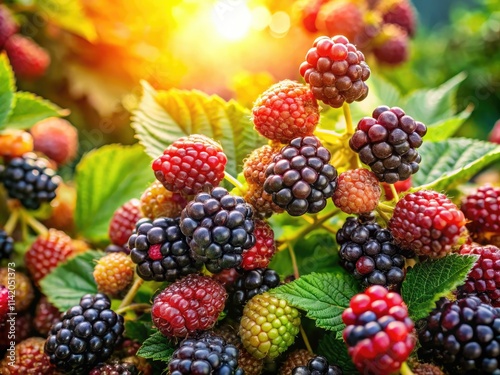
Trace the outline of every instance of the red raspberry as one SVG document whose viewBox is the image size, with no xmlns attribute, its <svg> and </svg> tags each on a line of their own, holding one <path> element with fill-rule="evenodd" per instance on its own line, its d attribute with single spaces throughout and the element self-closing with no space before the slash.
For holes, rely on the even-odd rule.
<svg viewBox="0 0 500 375">
<path fill-rule="evenodd" d="M 274 157 L 278 154 L 281 147 L 265 145 L 261 147 L 256 149 L 245 159 L 243 167 L 243 173 L 246 180 L 249 184 L 253 184 L 262 186 L 266 179 L 265 173 L 268 166 L 272 161 Z"/>
<path fill-rule="evenodd" d="M 97 261 L 94 270 L 93 275 L 98 287 L 99 291 L 112 296 L 116 296 L 127 288 L 132 282 L 134 277 L 135 265 L 131 258 L 123 252 L 116 252 L 114 253 L 109 253 Z"/>
<path fill-rule="evenodd" d="M 343 35 L 350 40 L 356 41 L 360 35 L 363 29 L 363 14 L 361 9 L 358 5 L 351 2 L 343 1 L 330 1 L 323 5 L 319 11 L 316 22 L 316 26 L 320 32 L 329 35 Z"/>
<path fill-rule="evenodd" d="M 137 223 L 142 217 L 140 200 L 135 199 L 131 199 L 115 211 L 111 220 L 109 227 L 109 236 L 112 243 L 119 246 L 123 246 L 127 243 L 135 228 Z"/>
<path fill-rule="evenodd" d="M 243 259 L 242 268 L 246 270 L 250 270 L 258 268 L 267 268 L 271 259 L 276 251 L 276 247 L 274 239 L 274 233 L 271 227 L 265 221 L 255 220 L 254 235 L 256 239 L 256 244 L 251 248 L 242 252 Z"/>
<path fill-rule="evenodd" d="M 500 144 L 500 120 L 497 120 L 489 136 L 489 141 L 495 143 Z"/>
<path fill-rule="evenodd" d="M 334 193 L 333 198 L 334 204 L 344 212 L 350 214 L 354 213 L 358 214 L 369 213 L 373 211 L 377 207 L 381 194 L 379 182 L 374 173 L 366 169 L 360 168 L 361 169 L 349 170 L 340 174 L 337 183 L 337 187 Z"/>
<path fill-rule="evenodd" d="M 152 167 L 158 180 L 169 190 L 175 192 L 181 192 L 188 195 L 196 194 L 202 191 L 203 187 L 207 185 L 217 186 L 224 177 L 224 170 L 227 162 L 227 158 L 221 147 L 218 143 L 203 135 L 194 134 L 187 137 L 182 137 L 166 148 L 163 155 L 157 158 L 153 163 Z"/>
<path fill-rule="evenodd" d="M 24 154 L 33 151 L 33 139 L 30 133 L 20 130 L 13 130 L 4 131 L 0 136 L 0 156 L 11 158 L 20 157 Z M 0 12 L 1 14 L 1 7 Z"/>
<path fill-rule="evenodd" d="M 409 36 L 413 36 L 415 32 L 416 26 L 415 12 L 413 7 L 410 1 L 406 0 L 387 0 L 381 3 L 380 10 L 383 15 L 383 22 L 387 24 L 394 24 L 399 26 L 404 29 Z"/>
<path fill-rule="evenodd" d="M 409 54 L 409 37 L 405 30 L 396 25 L 390 24 L 383 25 L 383 26 L 381 31 L 374 40 L 374 46 L 373 53 L 380 62 L 391 65 L 398 65 L 408 60 Z"/>
<path fill-rule="evenodd" d="M 30 130 L 34 143 L 34 150 L 42 153 L 55 162 L 60 165 L 66 164 L 71 161 L 76 157 L 78 149 L 78 133 L 76 129 L 72 124 L 65 120 L 60 118 L 49 118 L 35 124 Z"/>
<path fill-rule="evenodd" d="M 202 331 L 207 330 L 213 327 L 217 321 L 219 314 L 223 311 L 227 295 L 224 287 L 212 278 L 195 274 L 191 274 L 180 280 L 170 285 L 155 297 L 152 308 L 152 316 L 154 325 L 166 336 L 183 338 L 198 331 Z"/>
<path fill-rule="evenodd" d="M 316 26 L 316 22 L 318 14 L 322 5 L 328 2 L 330 0 L 303 0 L 296 3 L 297 8 L 300 13 L 301 20 L 304 27 L 308 32 L 312 33 L 316 33 L 318 30 Z"/>
<path fill-rule="evenodd" d="M 475 234 L 486 232 L 500 233 L 500 188 L 493 187 L 489 185 L 486 185 L 481 187 L 475 192 L 465 197 L 462 202 L 461 209 L 465 215 L 466 218 L 471 221 L 467 225 L 468 229 Z"/>
<path fill-rule="evenodd" d="M 478 259 L 470 272 L 464 285 L 460 286 L 457 290 L 459 298 L 467 297 L 471 295 L 479 297 L 482 302 L 492 305 L 494 307 L 500 307 L 500 249 L 494 246 L 479 246 L 463 245 L 460 249 L 460 254 L 464 255 L 468 254 L 479 255 Z"/>
<path fill-rule="evenodd" d="M 25 264 L 34 282 L 38 285 L 40 280 L 59 264 L 65 261 L 74 254 L 71 238 L 63 232 L 54 229 L 50 229 L 47 233 L 39 235 L 25 255 Z"/>
<path fill-rule="evenodd" d="M 402 181 L 398 181 L 394 183 L 394 187 L 395 187 L 397 193 L 405 192 L 409 190 L 410 189 L 412 184 L 412 180 L 411 176 L 407 179 Z M 391 189 L 389 184 L 388 184 L 384 182 L 381 184 L 384 190 L 385 194 L 385 199 L 388 200 L 392 200 L 394 197 Z"/>
<path fill-rule="evenodd" d="M 46 296 L 42 296 L 38 303 L 36 307 L 35 316 L 33 321 L 34 327 L 39 334 L 43 336 L 47 336 L 53 324 L 57 323 L 61 317 L 61 313 L 58 308 L 50 303 Z"/>
<path fill-rule="evenodd" d="M 7 314 L 9 311 L 9 291 L 5 286 L 1 285 L 0 286 L 0 327 L 4 323 L 7 318 Z"/>
<path fill-rule="evenodd" d="M 415 251 L 417 255 L 438 258 L 445 256 L 452 251 L 452 247 L 457 244 L 460 237 L 464 232 L 466 220 L 463 214 L 454 203 L 449 200 L 444 194 L 429 190 L 422 190 L 405 195 L 397 204 L 389 224 L 389 228 L 396 241 L 401 247 Z"/>
<path fill-rule="evenodd" d="M 175 218 L 180 216 L 182 209 L 186 206 L 187 202 L 185 198 L 181 194 L 172 192 L 168 190 L 158 181 L 154 181 L 146 190 L 142 195 L 140 200 L 140 204 L 142 215 L 152 220 L 161 217 Z"/>
<path fill-rule="evenodd" d="M 9 272 L 9 268 L 0 268 L 0 285 L 8 286 L 10 281 L 10 286 L 14 281 L 15 289 L 15 309 L 17 313 L 27 310 L 30 306 L 35 296 L 33 287 L 31 281 L 27 275 L 22 272 L 16 271 L 13 275 L 13 272 Z"/>
<path fill-rule="evenodd" d="M 382 286 L 371 286 L 363 293 L 355 295 L 350 302 L 350 307 L 343 311 L 342 319 L 346 326 L 343 332 L 343 337 L 348 347 L 348 352 L 357 368 L 362 374 L 384 375 L 397 372 L 413 350 L 417 339 L 413 334 L 414 322 L 409 318 L 407 308 L 399 294 L 395 292 L 390 292 Z"/>
<path fill-rule="evenodd" d="M 14 34 L 5 43 L 4 47 L 13 69 L 16 75 L 25 79 L 34 79 L 38 78 L 44 74 L 50 62 L 50 57 L 47 52 L 33 41 L 32 40 L 18 34 Z"/>
<path fill-rule="evenodd" d="M 286 143 L 297 137 L 302 137 L 308 135 L 312 135 L 319 120 L 319 108 L 315 98 L 309 88 L 302 84 L 289 80 L 284 80 L 272 86 L 259 97 L 255 103 L 252 111 L 255 128 L 258 132 L 270 140 L 274 140 Z"/>
<path fill-rule="evenodd" d="M 0 5 L 0 50 L 4 47 L 5 42 L 13 35 L 18 32 L 19 27 L 14 18 L 10 10 L 4 5 Z"/>
<path fill-rule="evenodd" d="M 350 103 L 363 100 L 368 94 L 368 86 L 364 83 L 370 77 L 370 70 L 368 66 L 365 62 L 365 58 L 362 52 L 358 51 L 354 45 L 350 43 L 348 39 L 340 34 L 331 38 L 324 36 L 317 38 L 314 43 L 312 48 L 307 52 L 306 61 L 301 64 L 299 71 L 309 85 L 314 96 L 317 100 L 321 100 L 326 104 L 336 108 L 341 107 L 344 102 Z"/>
<path fill-rule="evenodd" d="M 15 360 L 12 364 L 12 362 L 7 354 L 0 364 L 0 373 L 7 375 L 22 375 L 26 374 L 31 375 L 51 375 L 57 373 L 55 367 L 50 363 L 49 356 L 44 351 L 45 339 L 38 337 L 31 337 L 17 344 L 15 348 Z"/>
</svg>

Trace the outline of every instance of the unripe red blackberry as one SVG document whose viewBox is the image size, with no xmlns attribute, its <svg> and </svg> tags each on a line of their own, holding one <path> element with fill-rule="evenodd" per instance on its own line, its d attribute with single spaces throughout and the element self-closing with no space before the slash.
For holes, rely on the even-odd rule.
<svg viewBox="0 0 500 375">
<path fill-rule="evenodd" d="M 54 229 L 50 229 L 47 233 L 39 235 L 25 255 L 25 264 L 34 282 L 38 285 L 40 280 L 59 264 L 65 261 L 74 254 L 71 238 L 63 232 Z"/>
<path fill-rule="evenodd" d="M 4 285 L 0 285 L 0 326 L 2 326 L 7 318 L 7 315 L 9 311 L 9 290 Z"/>
<path fill-rule="evenodd" d="M 365 62 L 365 58 L 362 52 L 358 51 L 354 45 L 350 43 L 348 39 L 340 34 L 331 38 L 324 36 L 317 38 L 306 56 L 306 61 L 301 64 L 300 69 L 300 73 L 310 86 L 315 98 L 335 108 L 341 107 L 344 102 L 350 103 L 363 100 L 368 94 L 368 87 L 365 82 L 370 77 L 370 70 L 368 66 Z"/>
<path fill-rule="evenodd" d="M 66 120 L 59 118 L 49 118 L 35 124 L 30 130 L 34 144 L 34 150 L 42 153 L 59 165 L 66 164 L 71 161 L 76 157 L 78 149 L 78 133 L 76 128 Z"/>
<path fill-rule="evenodd" d="M 323 147 L 319 139 L 313 135 L 302 138 L 296 138 L 287 146 L 282 149 L 269 165 L 266 171 L 266 180 L 264 184 L 264 189 L 268 194 L 272 194 L 273 203 L 284 209 L 292 216 L 298 216 L 308 213 L 317 213 L 324 209 L 328 198 L 333 196 L 337 182 L 337 170 L 329 163 L 331 156 L 330 152 Z"/>
<path fill-rule="evenodd" d="M 343 372 L 341 368 L 335 365 L 330 365 L 328 361 L 325 357 L 319 356 L 315 356 L 314 358 L 310 359 L 306 365 L 298 366 L 292 370 L 292 375 L 343 375 Z"/>
<path fill-rule="evenodd" d="M 414 375 L 446 375 L 439 367 L 429 363 L 419 363 L 417 362 L 411 369 Z"/>
<path fill-rule="evenodd" d="M 62 179 L 51 169 L 47 168 L 47 160 L 40 158 L 32 153 L 27 153 L 20 157 L 12 158 L 0 174 L 0 179 L 4 185 L 10 198 L 18 199 L 25 208 L 32 209 L 38 209 L 42 203 L 49 202 L 55 198 L 56 194 L 55 192 Z"/>
<path fill-rule="evenodd" d="M 398 65 L 403 63 L 408 60 L 410 44 L 409 37 L 406 31 L 402 28 L 396 25 L 390 24 L 385 24 L 382 28 L 379 34 L 374 39 L 374 45 L 373 52 L 378 61 L 390 65 Z"/>
<path fill-rule="evenodd" d="M 405 275 L 405 252 L 395 244 L 391 233 L 386 229 L 384 229 L 371 218 L 367 220 L 363 218 L 348 217 L 341 229 L 337 232 L 336 237 L 337 242 L 340 246 L 339 255 L 341 265 L 361 281 L 364 286 L 374 285 L 391 286 L 398 286 L 403 282 Z"/>
<path fill-rule="evenodd" d="M 211 139 L 203 135 L 194 134 L 187 137 L 183 137 L 179 139 L 166 148 L 163 155 L 157 158 L 153 163 L 152 167 L 156 177 L 168 190 L 175 192 L 181 192 L 188 195 L 197 194 L 207 185 L 216 187 L 224 177 L 224 170 L 227 162 L 227 158 L 219 144 Z"/>
<path fill-rule="evenodd" d="M 395 107 L 379 106 L 373 112 L 372 117 L 365 117 L 359 121 L 356 131 L 349 141 L 350 148 L 359 154 L 361 161 L 369 166 L 380 181 L 392 184 L 401 180 L 405 180 L 418 171 L 421 157 L 416 150 L 422 143 L 422 137 L 427 133 L 427 128 L 423 123 L 416 121 L 405 113 L 401 108 Z"/>
<path fill-rule="evenodd" d="M 7 354 L 0 363 L 0 373 L 6 375 L 22 375 L 26 374 L 31 375 L 53 375 L 57 374 L 56 368 L 50 363 L 49 358 L 44 352 L 44 347 L 45 339 L 38 337 L 31 337 L 19 343 L 15 346 L 14 361 Z"/>
<path fill-rule="evenodd" d="M 30 279 L 27 275 L 20 271 L 11 272 L 12 270 L 5 267 L 0 269 L 0 285 L 11 286 L 15 286 L 15 308 L 17 313 L 27 310 L 30 306 L 33 301 L 34 297 L 34 289 Z"/>
<path fill-rule="evenodd" d="M 130 255 L 131 260 L 137 264 L 137 273 L 143 280 L 168 281 L 174 281 L 182 276 L 194 273 L 200 270 L 203 264 L 202 262 L 194 259 L 189 254 L 190 250 L 186 238 L 181 231 L 179 224 L 179 219 L 163 218 L 158 218 L 153 221 L 146 219 L 140 220 L 137 224 L 137 230 L 129 239 L 128 246 L 131 250 Z"/>
<path fill-rule="evenodd" d="M 381 194 L 381 190 L 379 182 L 374 173 L 360 167 L 359 169 L 349 170 L 340 174 L 337 181 L 337 187 L 334 193 L 333 198 L 334 204 L 344 212 L 350 214 L 366 214 L 374 211 L 378 204 Z"/>
<path fill-rule="evenodd" d="M 454 203 L 443 194 L 430 190 L 422 190 L 405 195 L 396 205 L 393 215 L 388 224 L 389 228 L 397 243 L 403 248 L 413 250 L 418 256 L 427 256 L 433 258 L 440 258 L 450 253 L 458 242 L 465 229 L 466 220 L 463 214 Z"/>
<path fill-rule="evenodd" d="M 280 278 L 277 272 L 271 269 L 259 268 L 243 272 L 243 273 L 230 288 L 230 296 L 228 300 L 230 313 L 236 316 L 241 316 L 244 307 L 248 301 L 256 295 L 264 293 L 280 285 Z"/>
<path fill-rule="evenodd" d="M 298 349 L 289 353 L 280 368 L 278 375 L 290 375 L 295 368 L 301 366 L 307 366 L 308 362 L 316 356 L 305 349 Z"/>
<path fill-rule="evenodd" d="M 256 149 L 245 159 L 243 167 L 243 173 L 246 180 L 249 185 L 255 185 L 259 186 L 263 185 L 266 179 L 265 173 L 268 166 L 272 161 L 275 156 L 279 153 L 281 147 L 274 147 L 267 145 L 261 147 Z"/>
<path fill-rule="evenodd" d="M 125 362 L 113 362 L 109 363 L 100 364 L 89 371 L 88 375 L 138 375 L 139 371 L 134 364 Z"/>
<path fill-rule="evenodd" d="M 369 288 L 363 293 L 358 294 L 351 298 L 350 305 L 342 314 L 342 319 L 346 326 L 343 332 L 343 336 L 348 348 L 348 352 L 357 368 L 361 373 L 379 375 L 385 375 L 398 371 L 409 356 L 415 345 L 416 339 L 413 334 L 414 322 L 409 318 L 407 308 L 399 294 L 388 290 L 381 286 L 376 285 Z"/>
<path fill-rule="evenodd" d="M 4 49 L 8 57 L 13 70 L 18 77 L 25 79 L 36 79 L 44 75 L 50 63 L 50 57 L 46 50 L 41 47 L 31 39 L 19 34 L 14 34 L 7 39 L 4 46 Z"/>
<path fill-rule="evenodd" d="M 319 121 L 319 108 L 315 98 L 309 88 L 302 84 L 288 80 L 284 80 L 272 86 L 257 99 L 252 110 L 255 129 L 266 138 L 284 143 L 286 143 L 297 137 L 312 135 Z"/>
<path fill-rule="evenodd" d="M 254 234 L 256 241 L 254 246 L 249 249 L 243 251 L 242 258 L 243 256 L 243 261 L 241 267 L 246 270 L 251 270 L 257 268 L 266 268 L 269 264 L 271 259 L 276 251 L 276 247 L 273 230 L 267 222 L 260 220 L 255 220 Z"/>
<path fill-rule="evenodd" d="M 500 188 L 484 185 L 479 188 L 474 192 L 468 195 L 462 200 L 461 209 L 468 220 L 467 227 L 473 234 L 479 234 L 485 232 L 491 232 L 500 234 Z"/>
<path fill-rule="evenodd" d="M 254 216 L 257 218 L 264 219 L 270 217 L 274 213 L 280 213 L 284 212 L 284 209 L 275 204 L 272 199 L 272 195 L 267 193 L 264 189 L 262 185 L 249 184 L 248 189 L 244 196 L 245 201 L 251 205 L 254 209 Z"/>
<path fill-rule="evenodd" d="M 11 346 L 12 339 L 10 335 L 11 333 L 11 329 L 15 330 L 14 341 L 16 344 L 26 339 L 31 336 L 32 330 L 32 316 L 29 312 L 25 312 L 20 314 L 8 316 L 6 323 L 2 326 L 0 323 L 0 351 L 4 351 Z M 14 322 L 13 327 L 11 324 L 12 320 Z"/>
<path fill-rule="evenodd" d="M 154 325 L 167 337 L 177 337 L 182 338 L 200 331 L 208 330 L 214 326 L 217 321 L 219 314 L 223 311 L 227 295 L 225 288 L 212 278 L 195 274 L 191 274 L 182 279 L 177 281 L 170 285 L 157 295 L 154 300 L 151 312 Z"/>
<path fill-rule="evenodd" d="M 134 263 L 129 256 L 121 252 L 110 253 L 99 259 L 94 268 L 93 275 L 99 291 L 112 296 L 116 296 L 127 288 L 133 281 L 135 268 Z"/>
<path fill-rule="evenodd" d="M 317 15 L 316 26 L 320 33 L 328 35 L 342 35 L 355 43 L 362 32 L 364 23 L 362 9 L 359 5 L 349 1 L 335 1 L 331 2 L 328 2 L 322 5 Z"/>
<path fill-rule="evenodd" d="M 240 322 L 239 334 L 243 345 L 247 351 L 255 357 L 261 359 L 266 358 L 273 359 L 277 357 L 292 345 L 299 331 L 300 321 L 300 313 L 285 300 L 273 296 L 266 292 L 263 294 L 254 296 L 246 305 L 243 312 L 243 316 Z M 274 320 L 268 321 L 272 316 Z"/>
<path fill-rule="evenodd" d="M 9 259 L 11 256 L 14 250 L 14 242 L 13 238 L 8 235 L 3 229 L 0 229 L 0 261 L 4 259 Z"/>
<path fill-rule="evenodd" d="M 216 274 L 212 274 L 212 278 L 219 282 L 222 286 L 223 285 L 226 290 L 229 290 L 241 275 L 239 271 L 239 269 L 233 268 L 229 269 L 225 269 L 221 271 L 222 272 Z"/>
<path fill-rule="evenodd" d="M 96 365 L 109 359 L 118 343 L 123 339 L 124 323 L 123 317 L 115 313 L 111 308 L 111 303 L 108 297 L 102 294 L 91 295 L 86 293 L 81 299 L 79 304 L 67 310 L 63 315 L 60 322 L 56 323 L 52 328 L 45 343 L 45 353 L 49 355 L 51 363 L 55 365 L 60 371 L 75 374 L 85 374 Z"/>
<path fill-rule="evenodd" d="M 33 140 L 32 136 L 28 132 L 21 130 L 14 129 L 10 130 L 3 131 L 0 137 L 0 155 L 7 158 L 22 157 L 23 154 L 28 153 L 33 151 Z M 1 7 L 0 9 L 0 20 L 1 18 Z"/>
<path fill-rule="evenodd" d="M 180 216 L 180 213 L 187 203 L 186 199 L 181 194 L 172 192 L 166 189 L 159 181 L 155 181 L 150 185 L 142 195 L 140 201 L 140 207 L 143 216 L 152 220 L 161 217 L 175 218 Z"/>
<path fill-rule="evenodd" d="M 470 296 L 476 296 L 480 298 L 482 302 L 492 305 L 494 307 L 500 307 L 500 249 L 494 246 L 480 246 L 462 245 L 460 249 L 460 254 L 465 255 L 478 255 L 479 257 L 471 271 L 469 273 L 464 285 L 458 287 L 457 292 L 459 298 Z"/>
<path fill-rule="evenodd" d="M 46 296 L 42 296 L 39 301 L 36 307 L 35 316 L 33 321 L 34 327 L 39 334 L 46 337 L 50 330 L 53 325 L 60 321 L 61 315 L 62 315 L 58 308 L 51 304 Z"/>
<path fill-rule="evenodd" d="M 393 24 L 398 25 L 404 29 L 410 36 L 414 35 L 416 27 L 416 22 L 415 11 L 410 1 L 406 0 L 392 0 L 388 1 L 383 1 L 379 9 L 382 14 L 383 22 L 387 24 Z"/>
<path fill-rule="evenodd" d="M 180 229 L 187 238 L 187 242 L 190 248 L 193 259 L 203 262 L 208 270 L 213 273 L 217 273 L 229 268 L 239 267 L 242 262 L 242 253 L 245 249 L 249 249 L 255 245 L 253 211 L 252 207 L 245 202 L 243 198 L 229 194 L 226 189 L 219 187 L 213 189 L 210 193 L 200 192 L 186 207 L 182 212 L 180 220 Z"/>
<path fill-rule="evenodd" d="M 451 302 L 446 300 L 440 301 L 425 321 L 419 332 L 419 341 L 421 346 L 418 352 L 419 358 L 441 365 L 451 374 L 496 374 L 500 372 L 500 314 L 500 309 L 483 303 L 476 297 L 468 297 Z"/>
<path fill-rule="evenodd" d="M 185 339 L 181 342 L 179 347 L 173 354 L 168 366 L 169 374 L 173 375 L 192 374 L 212 374 L 243 375 L 244 371 L 238 367 L 238 350 L 235 346 L 228 344 L 220 337 L 208 332 L 197 338 L 189 338 Z"/>
<path fill-rule="evenodd" d="M 136 199 L 131 199 L 116 210 L 110 222 L 108 233 L 112 243 L 119 246 L 123 246 L 127 243 L 135 228 L 137 221 L 142 217 L 140 201 Z"/>
<path fill-rule="evenodd" d="M 412 182 L 412 178 L 410 177 L 407 179 L 402 181 L 398 181 L 392 185 L 395 187 L 395 188 L 398 195 L 403 192 L 404 192 L 408 191 L 411 187 Z M 394 199 L 394 197 L 390 186 L 391 185 L 384 182 L 381 184 L 384 190 L 386 200 L 390 200 Z"/>
<path fill-rule="evenodd" d="M 0 49 L 3 49 L 5 42 L 20 29 L 12 14 L 9 9 L 6 5 L 0 4 Z"/>
</svg>

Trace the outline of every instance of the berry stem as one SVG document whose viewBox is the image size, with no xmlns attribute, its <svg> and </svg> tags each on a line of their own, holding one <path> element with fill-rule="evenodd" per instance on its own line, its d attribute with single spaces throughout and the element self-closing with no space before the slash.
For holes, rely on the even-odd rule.
<svg viewBox="0 0 500 375">
<path fill-rule="evenodd" d="M 376 210 L 377 212 L 383 220 L 387 223 L 389 222 L 390 218 L 381 208 L 380 206 L 377 206 Z"/>
<path fill-rule="evenodd" d="M 118 310 L 120 310 L 124 308 L 129 306 L 131 304 L 137 293 L 144 280 L 137 276 L 133 284 L 122 301 L 118 308 Z"/>
<path fill-rule="evenodd" d="M 297 261 L 294 249 L 292 244 L 290 243 L 287 244 L 287 245 L 292 263 L 294 274 L 295 279 L 299 279 L 300 275 L 297 263 Z"/>
<path fill-rule="evenodd" d="M 400 371 L 400 374 L 403 375 L 414 375 L 414 374 L 411 370 L 406 361 L 402 364 Z"/>
<path fill-rule="evenodd" d="M 141 310 L 144 312 L 146 312 L 151 309 L 151 305 L 149 304 L 141 303 L 143 304 L 131 304 L 122 308 L 117 309 L 115 312 L 118 314 L 123 314 L 124 312 L 137 310 Z"/>
<path fill-rule="evenodd" d="M 312 354 L 314 354 L 314 353 L 311 346 L 306 333 L 301 323 L 300 328 L 300 332 L 305 345 L 307 350 Z"/>
<path fill-rule="evenodd" d="M 393 197 L 393 198 L 397 204 L 398 200 L 399 202 L 399 196 L 394 184 L 389 184 Z"/>
<path fill-rule="evenodd" d="M 234 177 L 226 171 L 225 172 L 224 179 L 230 183 L 235 187 L 241 190 L 245 189 L 244 188 L 243 184 L 241 183 Z"/>
<path fill-rule="evenodd" d="M 10 236 L 13 232 L 18 222 L 18 221 L 20 214 L 19 209 L 14 209 L 16 210 L 12 211 L 10 216 L 7 222 L 4 227 L 5 232 Z"/>
<path fill-rule="evenodd" d="M 21 214 L 25 220 L 25 221 L 28 225 L 30 227 L 39 235 L 46 234 L 48 231 L 47 227 L 41 223 L 36 219 L 28 212 L 22 209 Z"/>
<path fill-rule="evenodd" d="M 349 139 L 354 133 L 354 128 L 349 104 L 345 101 L 342 107 L 346 123 L 346 129 L 345 133 L 349 136 Z"/>
<path fill-rule="evenodd" d="M 320 138 L 324 137 L 328 142 L 332 143 L 336 143 L 340 144 L 341 142 L 342 134 L 335 132 L 337 131 L 332 130 L 317 128 L 316 127 L 315 134 L 320 136 Z"/>
</svg>

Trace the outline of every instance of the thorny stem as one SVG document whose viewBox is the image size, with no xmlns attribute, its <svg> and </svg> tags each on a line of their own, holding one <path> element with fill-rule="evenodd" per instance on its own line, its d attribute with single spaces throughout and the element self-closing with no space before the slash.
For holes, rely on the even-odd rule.
<svg viewBox="0 0 500 375">
<path fill-rule="evenodd" d="M 300 325 L 300 332 L 305 345 L 307 350 L 312 354 L 314 354 L 311 346 L 306 333 L 302 325 Z"/>
<path fill-rule="evenodd" d="M 294 275 L 295 279 L 299 279 L 300 275 L 295 254 L 293 246 L 290 242 L 287 247 L 288 247 L 291 259 L 294 272 Z"/>
<path fill-rule="evenodd" d="M 237 179 L 227 172 L 225 172 L 224 179 L 230 183 L 235 187 L 241 190 L 243 190 L 244 187 L 242 183 L 240 183 Z"/>
<path fill-rule="evenodd" d="M 141 304 L 131 304 L 118 309 L 115 312 L 118 314 L 123 314 L 124 312 L 136 310 L 141 310 L 146 311 L 152 307 L 150 306 L 152 305 L 143 303 Z"/>
<path fill-rule="evenodd" d="M 9 235 L 11 235 L 13 232 L 18 222 L 19 216 L 20 216 L 20 212 L 19 209 L 13 210 L 7 222 L 4 227 L 5 232 Z"/>
<path fill-rule="evenodd" d="M 133 284 L 122 301 L 118 309 L 119 310 L 129 306 L 131 304 L 137 293 L 144 280 L 136 275 L 136 278 Z"/>
<path fill-rule="evenodd" d="M 403 362 L 403 363 L 400 370 L 400 374 L 403 375 L 414 375 L 414 374 L 409 367 L 407 363 L 408 362 Z"/>
<path fill-rule="evenodd" d="M 48 231 L 47 227 L 41 223 L 36 219 L 28 212 L 24 210 L 23 209 L 21 213 L 28 226 L 30 227 L 39 235 L 46 234 Z"/>
<path fill-rule="evenodd" d="M 389 184 L 393 197 L 393 198 L 397 204 L 398 200 L 399 202 L 399 196 L 396 189 L 394 184 Z"/>
</svg>

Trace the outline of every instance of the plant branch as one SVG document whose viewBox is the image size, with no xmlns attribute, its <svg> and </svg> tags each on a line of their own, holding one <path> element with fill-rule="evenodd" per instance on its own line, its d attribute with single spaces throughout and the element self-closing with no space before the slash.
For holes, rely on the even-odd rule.
<svg viewBox="0 0 500 375">
<path fill-rule="evenodd" d="M 152 305 L 143 303 L 141 304 L 131 304 L 122 308 L 117 309 L 115 312 L 118 314 L 123 314 L 124 312 L 138 310 L 146 311 L 150 309 Z"/>
<path fill-rule="evenodd" d="M 379 207 L 377 207 L 376 210 L 377 212 L 386 223 L 388 223 L 390 219 L 389 215 L 388 217 L 387 214 Z"/>
<path fill-rule="evenodd" d="M 15 209 L 11 214 L 7 222 L 4 227 L 5 232 L 9 235 L 11 235 L 13 232 L 18 222 L 20 216 L 20 212 L 19 209 Z"/>
<path fill-rule="evenodd" d="M 397 204 L 398 200 L 399 202 L 399 196 L 394 184 L 389 184 L 393 197 L 393 198 Z"/>
<path fill-rule="evenodd" d="M 342 107 L 346 123 L 346 129 L 345 134 L 350 136 L 350 135 L 354 134 L 354 128 L 349 104 L 345 101 Z"/>
<path fill-rule="evenodd" d="M 30 227 L 39 235 L 46 234 L 48 231 L 47 227 L 41 223 L 36 219 L 28 212 L 24 210 L 23 210 L 21 214 L 22 214 L 25 220 L 29 227 Z"/>
<path fill-rule="evenodd" d="M 227 172 L 225 172 L 224 177 L 224 179 L 230 183 L 235 187 L 241 190 L 245 189 L 244 188 L 243 184 L 239 182 L 236 178 Z"/>
<path fill-rule="evenodd" d="M 300 275 L 297 263 L 297 261 L 294 249 L 292 244 L 290 243 L 288 243 L 289 254 L 290 254 L 291 259 L 294 272 L 294 275 L 295 279 L 299 279 Z"/>
<path fill-rule="evenodd" d="M 307 350 L 312 354 L 314 354 L 311 346 L 306 333 L 302 325 L 300 325 L 300 332 L 305 345 Z"/>
<path fill-rule="evenodd" d="M 135 297 L 140 287 L 144 281 L 144 280 L 137 276 L 133 284 L 122 301 L 119 307 L 118 306 L 118 310 L 120 310 L 130 305 Z"/>
<path fill-rule="evenodd" d="M 338 138 L 339 140 L 342 138 L 342 134 L 335 132 L 337 131 L 332 130 L 317 128 L 316 127 L 315 132 L 316 134 L 322 136 L 332 136 Z M 332 138 L 328 138 L 329 140 Z"/>
</svg>

